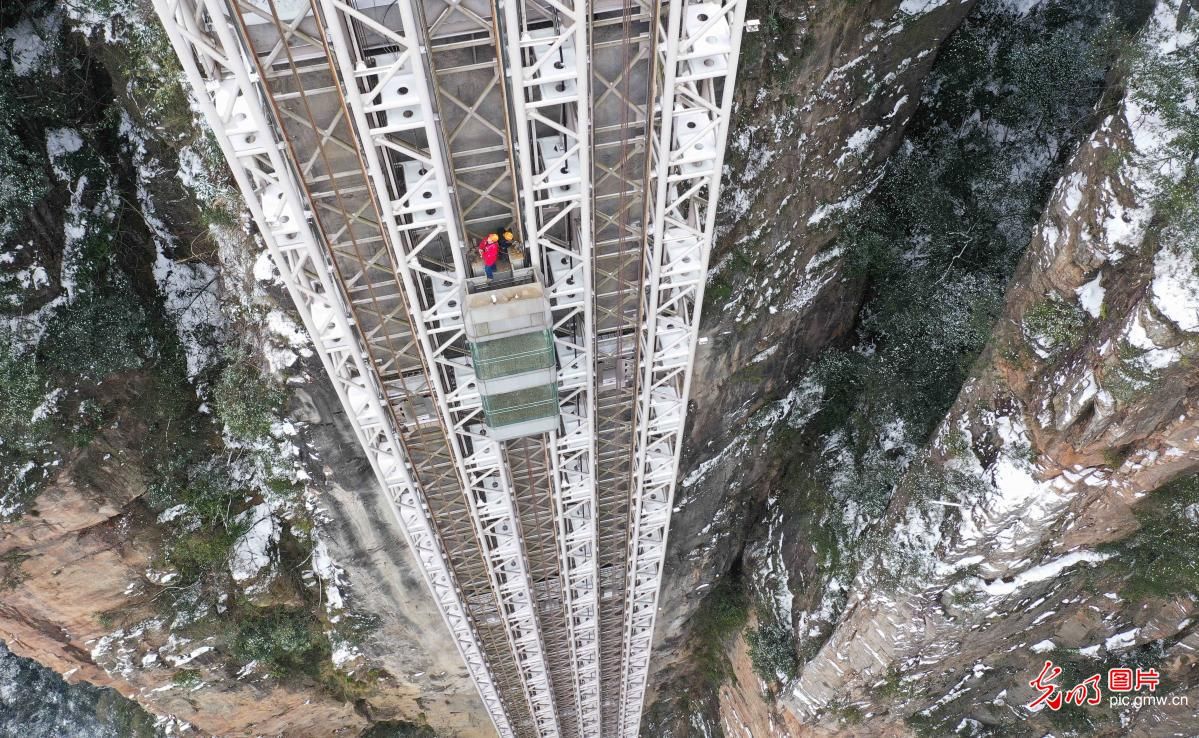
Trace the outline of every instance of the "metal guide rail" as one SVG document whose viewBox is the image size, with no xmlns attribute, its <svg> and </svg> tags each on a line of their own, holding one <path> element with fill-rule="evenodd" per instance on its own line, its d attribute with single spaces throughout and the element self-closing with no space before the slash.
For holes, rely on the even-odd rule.
<svg viewBox="0 0 1199 738">
<path fill-rule="evenodd" d="M 561 582 L 544 590 L 565 617 L 567 650 L 551 669 L 560 698 L 558 708 L 569 735 L 600 736 L 599 632 L 596 539 L 595 372 L 591 337 L 594 333 L 593 309 L 587 294 L 592 277 L 590 162 L 590 86 L 587 74 L 589 1 L 583 0 L 527 0 L 505 3 L 497 20 L 505 42 L 504 68 L 508 86 L 525 243 L 533 263 L 541 264 L 553 319 L 553 337 L 561 368 L 557 376 L 563 431 L 550 433 L 546 443 L 549 461 L 546 482 L 554 502 L 553 531 L 538 530 L 539 538 L 556 542 L 554 547 L 535 546 L 526 527 L 526 547 L 532 564 Z"/>
<path fill-rule="evenodd" d="M 672 0 L 665 14 L 658 17 L 654 97 L 657 103 L 650 125 L 651 166 L 646 196 L 646 266 L 636 414 L 636 479 L 630 540 L 623 654 L 625 672 L 621 690 L 622 715 L 619 735 L 633 738 L 639 733 L 659 592 L 683 432 L 708 261 L 713 238 L 724 151 L 728 131 L 746 0 L 728 0 L 685 4 Z"/>
<path fill-rule="evenodd" d="M 505 460 L 512 474 L 522 537 L 529 559 L 530 569 L 543 636 L 556 647 L 548 649 L 555 697 L 563 732 L 567 736 L 579 735 L 579 723 L 576 708 L 576 686 L 572 677 L 572 649 L 565 647 L 569 639 L 569 621 L 559 563 L 558 516 L 551 471 L 551 438 L 548 433 L 508 441 L 505 445 Z"/>
<path fill-rule="evenodd" d="M 632 496 L 636 341 L 642 268 L 642 194 L 646 169 L 645 118 L 649 94 L 649 61 L 651 53 L 650 10 L 644 4 L 626 2 L 593 17 L 591 43 L 593 110 L 594 263 L 591 300 L 596 317 L 597 400 L 596 433 L 600 497 L 598 505 L 599 567 L 601 592 L 600 623 L 603 726 L 608 736 L 619 721 L 623 655 L 616 645 L 623 642 L 629 502 Z"/>
<path fill-rule="evenodd" d="M 432 363 L 429 376 L 440 415 L 452 435 L 453 452 L 492 585 L 501 604 L 500 613 L 538 736 L 559 735 L 549 679 L 548 666 L 512 501 L 512 489 L 495 440 L 488 437 L 483 422 L 479 384 L 463 349 L 462 301 L 467 273 L 456 204 L 450 197 L 449 168 L 434 110 L 424 43 L 412 0 L 387 4 L 381 12 L 339 0 L 320 0 L 327 41 L 336 57 L 345 96 L 369 166 L 381 211 L 393 216 L 384 219 L 389 240 L 398 256 L 397 270 L 412 301 L 411 312 L 424 356 Z"/>
<path fill-rule="evenodd" d="M 455 193 L 460 208 L 462 223 L 468 233 L 478 237 L 506 225 L 520 226 L 521 218 L 508 116 L 507 88 L 500 63 L 501 43 L 492 0 L 423 0 L 421 18 L 426 41 L 426 54 L 434 71 L 430 80 L 436 95 L 445 148 L 449 156 Z"/>
</svg>

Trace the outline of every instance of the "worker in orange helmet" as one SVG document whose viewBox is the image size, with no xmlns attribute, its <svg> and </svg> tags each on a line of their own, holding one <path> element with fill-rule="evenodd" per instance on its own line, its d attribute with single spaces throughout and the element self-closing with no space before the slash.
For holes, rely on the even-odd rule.
<svg viewBox="0 0 1199 738">
<path fill-rule="evenodd" d="M 499 246 L 501 255 L 507 257 L 509 253 L 509 248 L 516 243 L 515 235 L 511 226 L 506 226 L 499 234 Z"/>
<path fill-rule="evenodd" d="M 489 233 L 478 245 L 479 252 L 483 263 L 485 272 L 488 280 L 494 280 L 495 268 L 499 258 L 499 235 L 496 233 Z"/>
</svg>

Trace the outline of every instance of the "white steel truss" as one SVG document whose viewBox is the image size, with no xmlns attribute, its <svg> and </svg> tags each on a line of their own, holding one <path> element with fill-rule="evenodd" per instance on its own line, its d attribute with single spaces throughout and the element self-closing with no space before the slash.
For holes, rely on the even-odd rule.
<svg viewBox="0 0 1199 738">
<path fill-rule="evenodd" d="M 515 736 L 472 622 L 449 567 L 422 489 L 413 480 L 400 421 L 381 389 L 382 383 L 366 354 L 360 327 L 354 323 L 344 287 L 329 269 L 328 256 L 307 218 L 308 211 L 273 125 L 267 119 L 249 63 L 228 22 L 229 10 L 220 0 L 153 0 L 155 8 L 180 59 L 198 105 L 208 121 L 283 282 L 298 311 L 404 535 L 419 562 L 424 577 L 500 736 Z"/>
<path fill-rule="evenodd" d="M 640 333 L 635 482 L 627 575 L 620 732 L 610 734 L 634 738 L 639 732 L 660 587 L 708 263 L 713 238 L 724 151 L 731 113 L 739 48 L 747 0 L 686 3 L 681 0 L 663 0 L 657 20 L 656 69 L 651 96 L 656 102 L 650 122 L 650 180 L 646 192 L 645 264 L 648 270 L 643 285 L 643 324 Z"/>
<path fill-rule="evenodd" d="M 599 639 L 594 417 L 595 375 L 590 336 L 594 335 L 593 311 L 587 288 L 591 281 L 592 253 L 590 163 L 590 87 L 587 73 L 589 1 L 585 0 L 528 0 L 504 3 L 506 52 L 526 243 L 534 263 L 541 263 L 554 319 L 554 339 L 561 367 L 558 376 L 564 431 L 550 435 L 553 488 L 557 511 L 559 575 L 567 624 L 577 733 L 581 738 L 600 737 Z"/>
<path fill-rule="evenodd" d="M 502 633 L 518 667 L 515 672 L 531 713 L 531 727 L 538 735 L 548 738 L 559 734 L 545 662 L 543 643 L 536 620 L 531 587 L 511 494 L 501 470 L 481 469 L 475 477 L 468 476 L 467 464 L 474 449 L 454 442 L 463 429 L 446 410 L 444 379 L 430 345 L 426 312 L 421 309 L 422 295 L 414 289 L 408 264 L 416 261 L 414 253 L 432 242 L 437 234 L 422 239 L 418 249 L 407 249 L 397 234 L 396 216 L 403 204 L 373 189 L 367 179 L 360 132 L 352 138 L 359 146 L 343 145 L 356 153 L 362 176 L 362 187 L 371 197 L 367 205 L 355 208 L 350 220 L 342 228 L 356 244 L 355 227 L 372 223 L 363 214 L 373 205 L 386 262 L 403 278 L 405 300 L 402 307 L 409 330 L 396 337 L 409 341 L 397 349 L 393 339 L 387 347 L 398 353 L 383 360 L 388 369 L 406 357 L 421 364 L 420 375 L 401 376 L 397 389 L 406 397 L 414 396 L 432 400 L 437 407 L 436 421 L 416 412 L 405 425 L 412 431 L 432 435 L 415 446 L 423 458 L 443 456 L 448 449 L 454 471 L 448 471 L 442 463 L 434 475 L 443 488 L 447 475 L 455 475 L 455 487 L 464 491 L 473 532 L 474 555 L 481 560 L 499 606 L 493 610 L 503 622 Z M 297 69 L 292 57 L 311 55 L 312 59 L 324 58 L 331 75 L 335 64 L 313 8 L 309 8 L 317 25 L 315 42 L 312 34 L 284 32 L 278 44 L 266 43 L 270 57 L 286 56 L 293 75 L 310 72 L 317 64 L 306 65 L 303 72 Z M 319 131 L 323 139 L 307 161 L 329 158 L 322 142 L 336 127 L 350 127 L 341 117 L 348 115 L 344 98 L 339 98 L 340 110 L 316 115 L 308 98 L 316 95 L 303 88 L 297 91 L 309 120 L 300 123 Z M 233 6 L 239 18 L 256 11 L 256 5 L 239 0 Z M 294 99 L 290 93 L 281 96 L 274 92 L 273 106 L 282 116 L 289 116 L 279 101 Z M 267 18 L 280 28 L 284 25 L 274 4 Z M 290 28 L 297 30 L 306 17 L 301 9 Z M 411 332 L 416 331 L 420 351 L 412 355 Z M 495 459 L 480 448 L 473 461 Z M 436 218 L 437 208 L 424 211 L 426 222 Z M 351 169 L 336 175 L 354 184 Z M 377 164 L 369 176 L 377 182 L 382 178 Z M 274 76 L 260 63 L 260 77 Z M 379 249 L 369 262 L 377 268 Z M 252 33 L 247 26 L 242 30 L 248 40 Z M 335 189 L 336 198 L 340 204 L 343 193 Z M 354 249 L 359 260 L 364 258 L 359 247 Z M 308 155 L 308 151 L 292 154 L 297 158 Z M 326 172 L 319 180 L 331 179 L 333 175 Z M 396 255 L 402 253 L 405 258 L 396 264 Z M 442 428 L 451 428 L 450 434 L 441 433 Z M 377 328 L 385 333 L 386 324 Z"/>
<path fill-rule="evenodd" d="M 745 0 L 153 0 L 197 99 L 402 531 L 501 738 L 632 738 L 638 732 L 727 132 Z M 502 444 L 489 437 L 465 336 L 462 299 L 471 271 L 472 226 L 493 230 L 504 217 L 515 225 L 550 298 L 562 423 L 557 431 Z"/>
<path fill-rule="evenodd" d="M 342 85 L 383 211 L 394 216 L 385 219 L 390 243 L 399 252 L 398 269 L 411 301 L 409 310 L 424 352 L 435 365 L 429 375 L 440 414 L 456 438 L 454 452 L 494 587 L 503 606 L 501 610 L 522 683 L 540 737 L 553 738 L 560 734 L 543 642 L 513 502 L 513 489 L 501 459 L 499 445 L 484 434 L 481 399 L 468 363 L 449 354 L 465 337 L 460 302 L 466 276 L 460 226 L 452 222 L 456 209 L 450 197 L 448 169 L 432 107 L 425 52 L 412 0 L 398 0 L 403 32 L 379 22 L 343 0 L 320 0 L 329 44 L 337 56 Z M 353 29 L 364 25 L 358 36 L 373 34 L 398 51 L 389 54 L 381 67 L 372 67 Z M 453 268 L 435 268 L 422 252 L 435 246 L 443 236 L 448 240 Z M 388 157 L 405 171 L 417 174 L 401 195 L 386 178 Z M 398 137 L 403 131 L 421 130 L 429 146 L 426 151 Z"/>
</svg>

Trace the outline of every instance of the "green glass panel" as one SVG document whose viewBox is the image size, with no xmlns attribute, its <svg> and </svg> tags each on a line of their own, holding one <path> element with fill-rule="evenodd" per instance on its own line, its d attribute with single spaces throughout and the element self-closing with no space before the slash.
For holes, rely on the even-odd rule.
<svg viewBox="0 0 1199 738">
<path fill-rule="evenodd" d="M 554 364 L 554 348 L 550 332 L 546 330 L 537 332 L 527 333 L 495 340 L 471 343 L 472 358 L 477 376 L 484 381 L 523 374 L 530 372 L 552 368 Z"/>
<path fill-rule="evenodd" d="M 482 402 L 488 424 L 494 427 L 498 427 L 557 415 L 559 410 L 556 384 L 547 384 L 511 392 L 493 395 L 483 395 Z"/>
</svg>

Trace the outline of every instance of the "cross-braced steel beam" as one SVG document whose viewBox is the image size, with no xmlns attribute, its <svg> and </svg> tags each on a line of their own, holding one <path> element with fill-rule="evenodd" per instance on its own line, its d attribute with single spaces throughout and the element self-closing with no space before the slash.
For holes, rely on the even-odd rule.
<svg viewBox="0 0 1199 738">
<path fill-rule="evenodd" d="M 573 684 L 573 700 L 559 706 L 571 735 L 600 736 L 600 706 L 596 516 L 596 461 L 594 435 L 595 374 L 590 336 L 594 333 L 593 307 L 587 297 L 592 265 L 592 189 L 589 176 L 591 149 L 590 85 L 587 74 L 589 1 L 585 0 L 526 0 L 506 3 L 499 24 L 506 42 L 504 66 L 509 85 L 517 177 L 520 191 L 526 246 L 534 262 L 540 265 L 551 304 L 556 350 L 561 367 L 558 376 L 563 422 L 562 431 L 548 435 L 550 486 L 554 493 L 557 547 L 549 570 L 557 579 L 569 650 L 562 669 L 554 674 L 555 684 Z"/>
<path fill-rule="evenodd" d="M 500 736 L 636 736 L 644 696 L 657 600 L 728 124 L 744 0 L 153 0 L 191 85 L 272 257 Z M 466 333 L 463 298 L 478 267 L 472 246 L 477 236 L 509 224 L 524 237 L 525 252 L 549 300 L 560 412 L 558 430 L 500 443 L 492 438 Z"/>
<path fill-rule="evenodd" d="M 645 198 L 645 272 L 642 288 L 642 325 L 639 334 L 634 494 L 628 550 L 620 730 L 611 735 L 634 738 L 639 732 L 663 567 L 707 269 L 712 242 L 746 0 L 691 3 L 669 0 L 657 16 L 653 97 L 656 103 L 650 122 L 650 176 Z"/>
<path fill-rule="evenodd" d="M 360 273 L 347 279 L 329 253 L 330 243 L 349 238 L 357 222 L 358 208 L 339 210 L 346 220 L 331 234 L 316 225 L 314 193 L 303 185 L 306 176 L 313 187 L 338 175 L 331 167 L 314 176 L 316 158 L 299 162 L 280 129 L 282 116 L 271 117 L 272 106 L 260 83 L 265 75 L 249 60 L 254 54 L 237 35 L 247 25 L 236 9 L 216 0 L 155 0 L 155 7 L 178 54 L 196 100 L 212 128 L 282 280 L 292 298 L 407 541 L 421 565 L 421 570 L 500 736 L 517 736 L 499 681 L 505 668 L 484 655 L 487 636 L 478 629 L 477 603 L 464 596 L 464 584 L 456 570 L 454 548 L 431 513 L 428 485 L 437 471 L 419 463 L 411 445 L 418 441 L 409 421 L 420 411 L 401 381 L 399 389 L 404 401 L 388 396 L 384 374 L 403 373 L 399 359 L 411 346 L 410 340 L 394 346 L 395 354 L 378 359 L 369 347 L 396 309 L 379 310 L 378 324 L 365 324 L 357 306 L 371 281 L 370 272 L 380 270 L 371 259 L 360 260 Z M 310 134 L 325 143 L 331 139 L 329 127 L 313 126 Z M 298 32 L 302 21 L 292 18 L 283 33 Z M 286 50 L 279 46 L 263 61 L 270 64 Z"/>
</svg>

